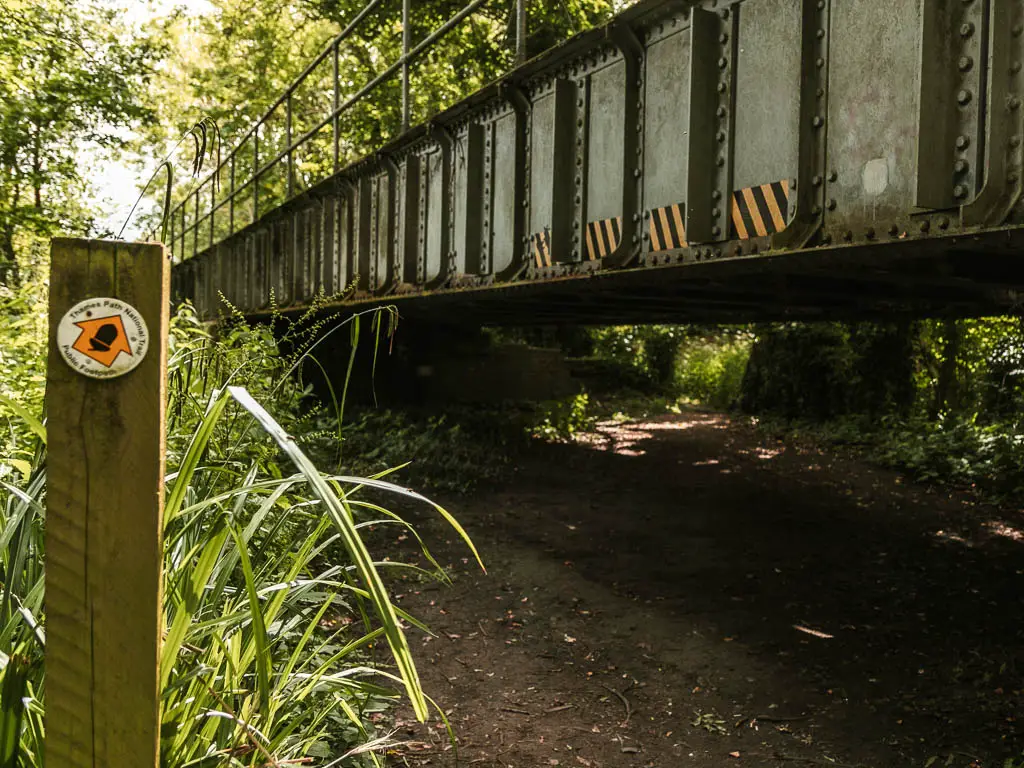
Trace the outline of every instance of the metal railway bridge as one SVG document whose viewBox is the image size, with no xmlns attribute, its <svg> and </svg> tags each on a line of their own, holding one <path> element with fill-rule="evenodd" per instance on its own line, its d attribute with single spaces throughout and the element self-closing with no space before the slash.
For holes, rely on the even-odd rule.
<svg viewBox="0 0 1024 768">
<path fill-rule="evenodd" d="M 648 0 L 631 5 L 607 26 L 584 32 L 514 70 L 421 125 L 409 127 L 410 73 L 435 42 L 477 13 L 489 0 L 475 0 L 419 43 L 410 35 L 411 0 L 404 0 L 404 54 L 354 93 L 344 89 L 338 63 L 346 38 L 381 2 L 370 3 L 170 217 L 174 291 L 211 317 L 223 306 L 219 294 L 247 315 L 303 310 L 318 293 L 339 294 L 341 306 L 397 305 L 402 315 L 481 324 L 849 318 L 1015 311 L 1024 286 L 1024 153 L 1024 0 Z M 359 161 L 343 166 L 338 141 L 348 113 L 389 81 L 401 85 L 406 125 L 395 139 Z M 295 104 L 312 87 L 323 110 L 299 126 Z M 525 0 L 517 5 L 520 52 L 525 38 Z"/>
</svg>

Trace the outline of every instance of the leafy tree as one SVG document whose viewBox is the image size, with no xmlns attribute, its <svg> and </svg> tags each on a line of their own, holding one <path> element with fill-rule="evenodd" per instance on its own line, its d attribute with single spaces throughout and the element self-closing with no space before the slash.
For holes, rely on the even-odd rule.
<svg viewBox="0 0 1024 768">
<path fill-rule="evenodd" d="M 89 226 L 90 207 L 83 202 L 88 182 L 82 172 L 81 151 L 87 147 L 113 151 L 124 145 L 123 132 L 152 114 L 142 103 L 157 48 L 149 38 L 130 40 L 114 9 L 106 9 L 89 0 L 0 0 L 0 283 L 19 284 L 21 278 L 17 253 L 27 247 L 30 237 L 47 237 L 58 231 L 85 231 Z"/>
</svg>

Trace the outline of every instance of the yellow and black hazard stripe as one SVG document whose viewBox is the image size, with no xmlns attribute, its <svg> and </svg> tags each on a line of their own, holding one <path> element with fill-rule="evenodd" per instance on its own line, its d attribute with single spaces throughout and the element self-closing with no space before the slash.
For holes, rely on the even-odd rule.
<svg viewBox="0 0 1024 768">
<path fill-rule="evenodd" d="M 758 236 L 766 236 L 783 230 L 787 226 L 789 186 L 788 179 L 737 190 L 733 193 L 731 214 L 733 229 L 737 238 L 746 239 Z"/>
<path fill-rule="evenodd" d="M 539 268 L 552 265 L 550 228 L 545 228 L 543 232 L 532 235 L 530 239 L 532 252 L 535 266 Z"/>
<path fill-rule="evenodd" d="M 622 233 L 621 227 L 622 223 L 621 217 L 592 221 L 587 224 L 586 248 L 588 260 L 593 261 L 607 257 L 617 249 L 621 241 Z"/>
<path fill-rule="evenodd" d="M 668 250 L 687 247 L 684 223 L 685 219 L 685 203 L 681 203 L 653 209 L 649 213 L 649 219 L 650 251 L 656 251 Z"/>
</svg>

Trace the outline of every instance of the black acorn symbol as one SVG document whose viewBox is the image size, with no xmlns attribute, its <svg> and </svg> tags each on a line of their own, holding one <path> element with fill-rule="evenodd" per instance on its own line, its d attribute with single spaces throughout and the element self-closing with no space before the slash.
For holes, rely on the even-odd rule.
<svg viewBox="0 0 1024 768">
<path fill-rule="evenodd" d="M 115 324 L 109 323 L 101 326 L 90 341 L 90 346 L 93 351 L 109 351 L 112 344 L 118 335 L 118 330 Z"/>
</svg>

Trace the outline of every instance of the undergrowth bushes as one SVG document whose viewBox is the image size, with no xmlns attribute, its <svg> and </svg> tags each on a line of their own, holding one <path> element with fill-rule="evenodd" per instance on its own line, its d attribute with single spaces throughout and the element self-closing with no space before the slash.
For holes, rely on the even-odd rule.
<svg viewBox="0 0 1024 768">
<path fill-rule="evenodd" d="M 749 413 L 773 413 L 789 418 L 823 420 L 854 413 L 908 415 L 915 399 L 915 325 L 908 323 L 896 325 L 821 323 L 786 323 L 759 328 L 742 385 L 742 407 Z"/>
<path fill-rule="evenodd" d="M 971 488 L 981 491 L 989 499 L 999 502 L 1019 502 L 1024 496 L 1024 425 L 1019 421 L 1001 421 L 985 424 L 973 418 L 947 414 L 935 420 L 922 416 L 903 418 L 893 415 L 878 417 L 861 414 L 843 416 L 821 421 L 785 418 L 770 414 L 758 420 L 759 429 L 775 437 L 809 437 L 821 443 L 857 448 L 868 459 L 882 466 L 900 470 L 916 480 L 967 489 Z"/>
<path fill-rule="evenodd" d="M 724 410 L 740 409 L 758 416 L 762 427 L 776 435 L 811 434 L 820 441 L 857 446 L 869 460 L 900 469 L 920 480 L 977 488 L 996 499 L 1024 499 L 1024 321 L 1016 317 L 1000 317 L 963 320 L 904 320 L 888 323 L 780 323 L 741 327 L 657 326 L 614 326 L 560 331 L 547 341 L 559 343 L 567 353 L 586 358 L 584 373 L 591 400 L 568 399 L 540 410 L 534 435 L 548 439 L 568 439 L 599 415 L 603 417 L 621 410 L 643 411 L 642 403 L 659 404 L 662 411 L 684 403 Z"/>
<path fill-rule="evenodd" d="M 397 476 L 432 490 L 448 492 L 465 492 L 477 485 L 495 481 L 505 476 L 510 464 L 510 455 L 520 446 L 521 436 L 508 421 L 508 413 L 483 408 L 449 407 L 442 410 L 399 410 L 359 407 L 350 410 L 342 431 L 342 463 L 360 474 L 371 474 L 398 467 Z"/>
<path fill-rule="evenodd" d="M 341 766 L 380 765 L 379 752 L 390 744 L 390 734 L 374 725 L 374 716 L 404 694 L 419 717 L 426 718 L 429 699 L 421 688 L 406 636 L 409 627 L 426 628 L 391 602 L 384 577 L 392 570 L 443 580 L 445 576 L 427 550 L 372 556 L 363 534 L 382 525 L 404 528 L 419 542 L 408 523 L 381 505 L 380 492 L 431 505 L 422 496 L 374 477 L 364 479 L 345 471 L 319 472 L 305 454 L 330 448 L 336 428 L 329 413 L 310 405 L 305 387 L 291 374 L 298 358 L 281 355 L 270 330 L 232 321 L 213 337 L 184 306 L 172 322 L 165 554 L 164 617 L 167 630 L 161 657 L 161 765 L 167 768 L 201 768 L 282 765 Z M 0 564 L 5 575 L 0 602 L 0 733 L 21 735 L 4 768 L 41 767 L 45 697 L 43 577 L 46 465 L 45 430 L 27 409 L 18 409 L 29 418 L 29 428 L 16 427 L 0 463 L 9 465 L 11 456 L 28 457 L 28 472 L 6 472 L 0 479 Z M 310 348 L 313 338 L 298 326 L 288 329 L 298 356 Z M 459 524 L 442 507 L 433 507 L 473 548 Z M 12 424 L 25 422 L 8 401 L 2 413 Z"/>
<path fill-rule="evenodd" d="M 977 487 L 999 498 L 1009 500 L 1024 497 L 1024 430 L 1019 422 L 982 424 L 974 420 L 946 416 L 936 421 L 919 419 L 894 423 L 885 429 L 868 433 L 876 436 L 877 457 L 885 464 L 903 469 L 915 477 L 925 481 L 939 481 L 962 487 Z"/>
<path fill-rule="evenodd" d="M 723 409 L 734 407 L 740 395 L 740 387 L 754 335 L 745 327 L 719 326 L 715 327 L 654 325 L 650 326 L 610 326 L 591 329 L 592 344 L 590 354 L 630 372 L 637 387 L 653 392 L 677 396 L 688 402 Z"/>
<path fill-rule="evenodd" d="M 588 393 L 582 392 L 561 401 L 552 401 L 539 404 L 533 424 L 527 431 L 530 436 L 551 441 L 566 441 L 592 428 L 596 419 L 589 411 L 590 399 Z"/>
<path fill-rule="evenodd" d="M 638 384 L 656 387 L 671 387 L 675 380 L 678 351 L 683 339 L 684 329 L 679 326 L 614 326 L 590 328 L 592 354 L 596 357 L 616 364 L 634 375 Z"/>
<path fill-rule="evenodd" d="M 0 282 L 0 411 L 37 415 L 41 413 L 46 371 L 47 296 L 38 271 L 25 264 L 25 282 L 17 291 Z M 28 445 L 29 432 L 24 419 L 0 421 L 0 479 L 5 479 L 5 471 L 20 474 L 23 478 L 29 472 L 33 455 Z"/>
<path fill-rule="evenodd" d="M 905 320 L 888 323 L 772 323 L 754 327 L 628 326 L 592 329 L 590 353 L 606 364 L 628 372 L 632 385 L 650 397 L 667 395 L 679 402 L 729 410 L 738 408 L 760 417 L 761 426 L 775 434 L 812 434 L 820 441 L 856 445 L 874 462 L 901 469 L 919 480 L 979 488 L 997 499 L 1024 499 L 1024 321 L 1016 317 L 998 317 L 963 320 Z"/>
<path fill-rule="evenodd" d="M 736 409 L 740 397 L 743 378 L 748 363 L 753 335 L 744 329 L 731 329 L 726 331 L 692 338 L 681 347 L 677 364 L 677 371 L 679 392 L 687 400 L 721 410 Z"/>
<path fill-rule="evenodd" d="M 1024 499 L 1024 331 L 1018 318 L 998 317 L 963 320 L 918 321 L 884 324 L 782 324 L 760 328 L 743 385 L 743 409 L 767 418 L 761 422 L 774 433 L 809 432 L 822 441 L 857 445 L 872 460 L 907 472 L 919 480 L 980 489 L 996 500 Z"/>
</svg>

